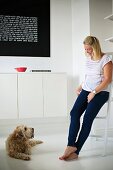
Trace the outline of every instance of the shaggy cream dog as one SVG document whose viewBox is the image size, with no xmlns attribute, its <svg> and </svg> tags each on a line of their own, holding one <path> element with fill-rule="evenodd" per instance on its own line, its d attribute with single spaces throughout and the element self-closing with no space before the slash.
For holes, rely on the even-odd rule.
<svg viewBox="0 0 113 170">
<path fill-rule="evenodd" d="M 38 144 L 43 143 L 42 141 L 30 139 L 34 137 L 34 128 L 29 127 L 22 125 L 19 126 L 17 126 L 13 133 L 9 135 L 9 136 L 6 141 L 6 149 L 8 153 L 9 156 L 17 159 L 28 160 L 32 159 L 30 158 L 31 152 L 31 147 L 32 147 Z"/>
</svg>

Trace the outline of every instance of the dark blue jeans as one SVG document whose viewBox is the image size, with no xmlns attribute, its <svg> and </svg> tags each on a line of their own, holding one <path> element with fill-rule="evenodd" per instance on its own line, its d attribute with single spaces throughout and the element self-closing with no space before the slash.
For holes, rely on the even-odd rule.
<svg viewBox="0 0 113 170">
<path fill-rule="evenodd" d="M 70 113 L 71 118 L 70 123 L 68 139 L 68 146 L 75 146 L 77 149 L 76 154 L 80 154 L 79 153 L 82 147 L 89 135 L 91 128 L 93 122 L 98 113 L 101 108 L 107 101 L 109 97 L 109 92 L 103 91 L 102 91 L 94 96 L 94 97 L 88 104 L 87 99 L 87 97 L 90 92 L 83 90 L 82 90 L 80 94 L 77 98 L 73 107 Z M 83 122 L 80 130 L 80 118 L 83 113 L 84 113 Z"/>
</svg>

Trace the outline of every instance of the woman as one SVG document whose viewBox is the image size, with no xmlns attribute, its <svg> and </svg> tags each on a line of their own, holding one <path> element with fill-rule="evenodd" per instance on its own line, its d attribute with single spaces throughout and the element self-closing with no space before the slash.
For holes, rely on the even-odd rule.
<svg viewBox="0 0 113 170">
<path fill-rule="evenodd" d="M 68 160 L 77 159 L 80 151 L 89 135 L 91 128 L 93 122 L 99 111 L 104 104 L 105 104 L 109 97 L 109 86 L 107 86 L 111 83 L 112 79 L 112 62 L 110 57 L 106 54 L 101 51 L 101 49 L 99 41 L 96 37 L 91 36 L 87 36 L 83 42 L 86 55 L 86 70 L 85 79 L 83 83 L 78 87 L 76 93 L 77 91 L 78 96 L 72 109 L 70 113 L 71 118 L 69 130 L 68 140 L 67 147 L 64 153 L 61 157 L 58 158 L 61 160 Z M 83 121 L 81 129 L 80 128 L 80 118 L 83 113 L 84 113 Z"/>
</svg>

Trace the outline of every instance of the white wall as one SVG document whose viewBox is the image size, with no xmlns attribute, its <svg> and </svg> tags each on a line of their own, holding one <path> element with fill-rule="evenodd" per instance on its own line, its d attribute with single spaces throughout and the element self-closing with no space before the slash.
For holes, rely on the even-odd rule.
<svg viewBox="0 0 113 170">
<path fill-rule="evenodd" d="M 51 0 L 51 68 L 53 72 L 67 72 L 68 76 L 68 113 L 72 105 L 73 100 L 72 97 L 72 82 L 73 78 L 72 77 L 73 73 L 73 69 L 72 65 L 73 61 L 72 54 L 72 25 L 71 6 L 71 1 L 69 0 Z"/>
<path fill-rule="evenodd" d="M 75 87 L 83 81 L 84 77 L 84 68 L 85 58 L 83 45 L 83 41 L 86 36 L 90 34 L 90 30 L 89 15 L 89 0 L 72 0 L 72 39 L 73 45 L 72 43 L 73 53 L 73 69 L 74 81 L 74 85 Z"/>
<path fill-rule="evenodd" d="M 71 36 L 72 38 L 71 27 L 71 1 L 69 0 L 51 0 L 51 57 L 44 58 L 34 57 L 4 57 L 0 56 L 0 72 L 15 72 L 14 68 L 17 66 L 27 66 L 28 68 L 27 72 L 28 71 L 30 71 L 30 69 L 51 69 L 52 71 L 59 72 L 65 72 L 73 74 L 70 66 L 72 63 L 72 43 Z"/>
<path fill-rule="evenodd" d="M 91 35 L 93 35 L 99 38 L 103 52 L 110 52 L 112 51 L 113 53 L 113 45 L 112 43 L 107 41 L 106 43 L 105 40 L 106 39 L 112 36 L 113 34 L 112 27 L 113 29 L 113 22 L 109 20 L 106 19 L 106 21 L 104 18 L 109 15 L 112 14 L 112 0 L 91 0 L 89 1 L 90 7 L 90 31 Z"/>
</svg>

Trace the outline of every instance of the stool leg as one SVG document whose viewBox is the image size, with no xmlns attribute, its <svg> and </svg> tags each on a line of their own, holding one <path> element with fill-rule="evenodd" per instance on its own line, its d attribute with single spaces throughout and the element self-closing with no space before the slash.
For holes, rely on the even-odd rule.
<svg viewBox="0 0 113 170">
<path fill-rule="evenodd" d="M 109 123 L 110 109 L 110 100 L 108 101 L 107 112 L 106 123 L 105 127 L 104 140 L 104 145 L 103 156 L 106 156 L 107 145 L 108 139 L 108 127 Z"/>
</svg>

